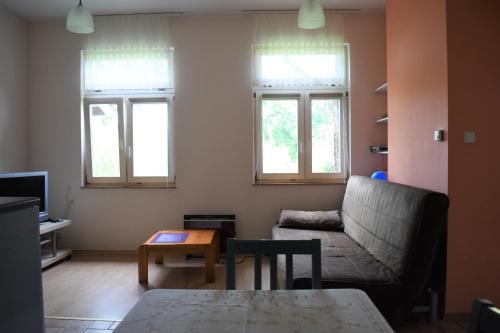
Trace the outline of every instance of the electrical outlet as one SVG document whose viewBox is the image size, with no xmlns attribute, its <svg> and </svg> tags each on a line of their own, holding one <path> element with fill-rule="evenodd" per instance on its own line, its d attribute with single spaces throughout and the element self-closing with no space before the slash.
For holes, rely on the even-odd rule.
<svg viewBox="0 0 500 333">
<path fill-rule="evenodd" d="M 464 143 L 467 144 L 474 144 L 476 141 L 475 132 L 471 131 L 472 132 L 464 132 Z"/>
</svg>

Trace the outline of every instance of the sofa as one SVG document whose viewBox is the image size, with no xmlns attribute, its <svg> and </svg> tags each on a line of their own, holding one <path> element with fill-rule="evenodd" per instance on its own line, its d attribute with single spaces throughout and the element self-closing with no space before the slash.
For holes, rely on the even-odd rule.
<svg viewBox="0 0 500 333">
<path fill-rule="evenodd" d="M 394 183 L 388 183 L 359 176 L 351 176 L 348 182 L 341 209 L 339 213 L 343 226 L 343 230 L 321 230 L 286 228 L 275 225 L 272 230 L 273 239 L 320 239 L 322 251 L 322 288 L 351 288 L 360 289 L 366 292 L 386 318 L 391 319 L 402 318 L 417 306 L 433 311 L 435 317 L 442 317 L 444 313 L 444 304 L 446 273 L 446 236 L 447 214 L 449 202 L 445 194 Z M 310 256 L 294 256 L 293 289 L 306 289 L 311 287 L 311 269 Z M 278 271 L 280 281 L 284 281 L 285 269 L 285 258 L 278 258 Z"/>
</svg>

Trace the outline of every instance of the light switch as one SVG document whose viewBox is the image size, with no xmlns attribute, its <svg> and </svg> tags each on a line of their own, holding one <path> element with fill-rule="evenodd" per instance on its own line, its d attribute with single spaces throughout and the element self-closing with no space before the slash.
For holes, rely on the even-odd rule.
<svg viewBox="0 0 500 333">
<path fill-rule="evenodd" d="M 468 144 L 472 144 L 475 143 L 476 140 L 475 136 L 475 132 L 464 132 L 464 143 Z"/>
<path fill-rule="evenodd" d="M 444 131 L 442 130 L 435 130 L 434 133 L 434 141 L 443 141 Z"/>
</svg>

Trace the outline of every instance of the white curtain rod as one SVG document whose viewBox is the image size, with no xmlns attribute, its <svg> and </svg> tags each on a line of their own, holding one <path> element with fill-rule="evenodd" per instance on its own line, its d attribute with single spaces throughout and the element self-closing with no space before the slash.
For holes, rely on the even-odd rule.
<svg viewBox="0 0 500 333">
<path fill-rule="evenodd" d="M 298 9 L 278 9 L 274 10 L 272 9 L 270 10 L 241 10 L 242 13 L 249 14 L 283 14 L 298 13 Z M 325 12 L 334 13 L 345 13 L 358 12 L 361 10 L 359 9 L 324 9 Z"/>
<path fill-rule="evenodd" d="M 239 12 L 246 14 L 285 14 L 298 13 L 298 9 L 270 9 L 268 10 L 242 10 Z M 94 16 L 116 16 L 137 15 L 156 15 L 179 16 L 183 16 L 185 12 L 170 12 L 155 12 L 133 13 L 106 14 L 95 14 Z M 352 13 L 362 11 L 359 9 L 324 9 L 325 12 L 330 13 Z"/>
<path fill-rule="evenodd" d="M 139 15 L 157 15 L 176 16 L 183 16 L 184 13 L 182 12 L 146 12 L 142 13 L 131 13 L 111 14 L 100 14 L 94 15 L 96 14 L 92 15 L 96 17 L 105 16 L 120 16 Z"/>
</svg>

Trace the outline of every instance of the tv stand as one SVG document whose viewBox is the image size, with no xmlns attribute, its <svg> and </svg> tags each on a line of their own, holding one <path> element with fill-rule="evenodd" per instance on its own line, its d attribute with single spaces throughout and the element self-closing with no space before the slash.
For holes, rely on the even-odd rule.
<svg viewBox="0 0 500 333">
<path fill-rule="evenodd" d="M 58 249 L 57 244 L 57 236 L 58 230 L 71 225 L 71 220 L 64 220 L 60 222 L 44 222 L 40 223 L 40 246 L 51 243 L 51 253 L 46 254 L 42 250 L 42 256 L 41 265 L 42 269 L 65 258 L 70 258 L 73 250 L 65 249 Z M 49 233 L 49 238 L 43 239 L 42 235 L 45 235 Z"/>
</svg>

